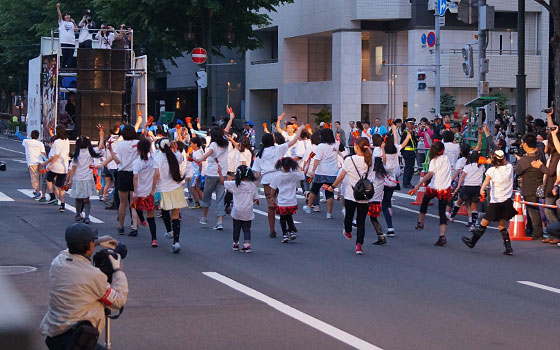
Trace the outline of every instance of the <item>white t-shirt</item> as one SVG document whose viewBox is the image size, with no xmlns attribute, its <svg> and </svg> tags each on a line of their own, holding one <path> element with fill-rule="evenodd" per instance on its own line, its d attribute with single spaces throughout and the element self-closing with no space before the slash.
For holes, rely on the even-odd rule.
<svg viewBox="0 0 560 350">
<path fill-rule="evenodd" d="M 238 150 L 238 155 L 236 169 L 239 166 L 244 164 L 241 162 L 245 162 L 245 165 L 249 167 L 251 166 L 252 155 L 251 151 L 247 149 L 246 151 L 240 152 Z"/>
<path fill-rule="evenodd" d="M 43 143 L 37 140 L 33 139 L 24 139 L 22 143 L 23 147 L 25 148 L 27 165 L 36 165 L 42 163 L 43 159 L 43 153 L 46 153 L 45 148 Z"/>
<path fill-rule="evenodd" d="M 490 203 L 500 203 L 505 201 L 511 198 L 513 190 L 513 166 L 509 163 L 503 166 L 489 168 L 485 174 L 491 178 L 490 185 Z"/>
<path fill-rule="evenodd" d="M 70 21 L 64 21 L 64 20 L 59 22 L 59 40 L 61 44 L 70 44 L 75 45 L 75 38 L 74 23 Z"/>
<path fill-rule="evenodd" d="M 320 143 L 317 147 L 315 151 L 315 161 L 318 161 L 319 163 L 315 172 L 316 175 L 331 176 L 337 176 L 338 170 L 338 147 L 337 143 L 330 144 L 324 143 Z"/>
<path fill-rule="evenodd" d="M 198 175 L 199 171 L 201 176 L 205 176 L 208 165 L 208 161 L 206 160 L 202 162 L 201 163 L 200 167 L 196 162 L 192 162 L 193 168 L 193 174 L 194 174 Z M 193 152 L 192 157 L 195 161 L 199 161 L 203 157 L 204 153 L 204 149 L 200 148 L 199 149 Z"/>
<path fill-rule="evenodd" d="M 457 144 L 450 142 L 446 142 L 448 143 L 444 143 L 444 155 L 446 155 L 447 156 L 449 160 L 449 164 L 454 168 L 460 153 L 460 148 L 459 144 Z M 454 170 L 456 169 L 451 169 Z"/>
<path fill-rule="evenodd" d="M 64 139 L 56 139 L 53 144 L 53 154 L 59 155 L 58 156 L 57 160 L 52 163 L 51 171 L 58 174 L 66 174 L 68 173 L 70 145 L 68 139 L 62 140 Z"/>
<path fill-rule="evenodd" d="M 283 157 L 286 153 L 288 149 L 288 143 L 283 143 L 285 144 L 268 147 L 263 150 L 262 157 L 256 157 L 253 165 L 252 170 L 261 174 L 261 184 L 270 184 L 274 175 L 277 171 L 276 172 L 275 166 L 276 162 Z"/>
<path fill-rule="evenodd" d="M 383 198 L 386 179 L 382 177 L 383 178 L 377 178 L 376 173 L 372 171 L 370 179 L 371 183 L 372 182 L 374 189 L 374 195 L 370 200 L 369 202 L 381 202 Z"/>
<path fill-rule="evenodd" d="M 472 163 L 464 166 L 463 171 L 466 175 L 465 176 L 463 184 L 465 186 L 479 186 L 482 184 L 483 178 L 485 171 L 485 167 L 481 165 L 480 167 L 477 163 Z"/>
<path fill-rule="evenodd" d="M 156 186 L 156 190 L 159 192 L 170 192 L 182 186 L 182 182 L 176 182 L 172 177 L 171 173 L 169 169 L 169 164 L 165 153 L 161 152 L 158 156 L 154 157 L 153 167 L 156 169 L 159 169 L 159 180 Z M 182 160 L 182 155 L 178 152 L 174 152 L 175 155 L 179 164 L 180 164 Z"/>
<path fill-rule="evenodd" d="M 99 40 L 100 45 L 99 49 L 111 49 L 112 47 L 112 42 L 114 41 L 115 37 L 114 33 L 112 32 L 111 32 L 107 35 L 102 35 L 100 30 L 96 35 L 96 39 Z"/>
<path fill-rule="evenodd" d="M 305 161 L 305 156 L 309 154 L 307 151 L 308 148 L 311 148 L 311 141 L 307 139 L 308 140 L 300 140 L 296 143 L 295 147 L 291 148 L 291 152 L 290 157 L 294 158 L 296 157 L 300 158 L 297 162 L 300 169 L 302 169 Z"/>
<path fill-rule="evenodd" d="M 149 156 L 147 161 L 140 158 L 138 158 L 133 162 L 132 169 L 134 175 L 138 175 L 137 188 L 135 188 L 136 196 L 139 197 L 147 197 L 150 193 L 152 189 L 155 170 L 154 167 L 154 162 L 153 158 Z"/>
<path fill-rule="evenodd" d="M 188 161 L 188 155 L 186 151 L 183 151 L 182 154 L 183 158 L 183 162 L 181 164 L 181 168 L 184 173 L 182 173 L 185 177 L 186 178 L 192 178 L 193 176 L 193 163 Z"/>
<path fill-rule="evenodd" d="M 89 168 L 93 163 L 94 158 L 90 154 L 88 148 L 85 149 L 81 149 L 79 154 L 78 159 L 73 161 L 72 167 L 76 166 L 73 178 L 73 180 L 92 180 L 93 178 L 92 173 L 92 169 Z M 97 148 L 93 148 L 95 152 L 98 152 Z"/>
<path fill-rule="evenodd" d="M 280 207 L 286 207 L 297 206 L 297 202 L 296 193 L 299 183 L 305 179 L 305 177 L 303 173 L 299 171 L 287 172 L 279 171 L 273 178 L 269 186 L 274 189 L 278 189 L 277 205 Z"/>
<path fill-rule="evenodd" d="M 455 170 L 460 170 L 464 169 L 467 160 L 466 157 L 462 157 L 458 159 L 457 160 L 455 164 Z"/>
<path fill-rule="evenodd" d="M 228 170 L 228 147 L 219 147 L 215 142 L 211 142 L 208 148 L 213 150 L 213 154 L 207 158 L 208 164 L 206 171 L 206 175 L 212 177 L 218 177 L 218 162 L 222 170 L 222 175 L 225 176 Z"/>
<path fill-rule="evenodd" d="M 235 148 L 231 142 L 230 142 L 228 147 L 227 156 L 228 167 L 227 168 L 227 172 L 233 173 L 236 172 L 239 155 L 239 151 Z"/>
<path fill-rule="evenodd" d="M 432 188 L 436 190 L 445 190 L 451 186 L 451 169 L 449 161 L 449 158 L 445 156 L 439 156 L 434 159 L 430 160 L 429 167 L 429 172 L 433 172 L 434 174 L 429 185 Z"/>
<path fill-rule="evenodd" d="M 119 142 L 123 140 L 121 136 L 117 135 L 111 135 L 108 142 L 110 141 L 113 148 L 114 150 L 115 145 Z M 107 168 L 110 170 L 118 169 L 118 166 L 114 160 L 113 160 L 107 164 Z M 106 146 L 105 149 L 104 155 L 105 159 L 109 159 L 110 153 L 107 148 Z M 154 145 L 154 143 L 151 144 Z"/>
<path fill-rule="evenodd" d="M 314 165 L 314 158 L 312 159 L 310 159 L 311 153 L 314 153 L 316 149 L 317 145 L 311 144 L 306 150 L 304 157 L 305 162 L 304 163 L 308 161 L 309 159 L 309 163 L 307 169 L 307 170 L 305 173 L 306 176 L 309 176 Z"/>
<path fill-rule="evenodd" d="M 120 162 L 118 165 L 118 171 L 132 171 L 132 164 L 139 156 L 137 149 L 138 140 L 123 140 L 112 146 L 114 152 L 117 158 Z"/>
<path fill-rule="evenodd" d="M 393 187 L 397 185 L 396 181 L 400 175 L 399 154 L 401 149 L 401 145 L 394 144 L 398 152 L 391 154 L 386 154 L 386 158 L 385 167 L 389 181 L 386 181 L 386 186 Z"/>
<path fill-rule="evenodd" d="M 345 159 L 343 163 L 342 169 L 346 171 L 344 194 L 344 199 L 353 201 L 359 203 L 367 203 L 369 200 L 355 200 L 353 193 L 355 184 L 359 181 L 361 177 L 368 172 L 368 167 L 365 161 L 363 156 L 353 155 Z M 373 164 L 369 168 L 369 172 L 367 176 L 371 179 L 373 174 Z"/>
<path fill-rule="evenodd" d="M 253 204 L 255 200 L 259 198 L 257 187 L 254 182 L 248 181 L 242 181 L 238 187 L 234 181 L 225 181 L 224 186 L 226 190 L 233 194 L 233 205 L 231 215 L 233 219 L 245 221 L 250 221 L 254 219 Z"/>
<path fill-rule="evenodd" d="M 92 32 L 91 32 L 87 29 L 93 28 L 91 24 L 85 23 L 83 23 L 80 28 L 78 38 L 79 43 L 82 43 L 87 40 L 92 40 Z"/>
</svg>

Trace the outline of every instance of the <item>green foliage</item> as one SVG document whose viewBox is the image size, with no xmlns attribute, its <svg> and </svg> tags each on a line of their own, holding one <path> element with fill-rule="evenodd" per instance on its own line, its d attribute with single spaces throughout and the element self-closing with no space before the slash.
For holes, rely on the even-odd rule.
<svg viewBox="0 0 560 350">
<path fill-rule="evenodd" d="M 332 115 L 330 110 L 326 109 L 322 109 L 317 113 L 313 113 L 311 114 L 315 116 L 315 122 L 318 126 L 321 122 L 330 123 L 331 123 L 332 119 Z"/>
<path fill-rule="evenodd" d="M 440 100 L 440 112 L 442 116 L 448 115 L 452 116 L 455 111 L 456 106 L 456 102 L 455 97 L 449 94 L 449 93 L 445 93 L 441 95 Z"/>
<path fill-rule="evenodd" d="M 501 113 L 499 112 L 507 109 L 510 109 L 509 100 L 509 96 L 503 93 L 498 91 L 489 96 L 497 98 L 496 99 L 496 106 L 497 104 L 496 113 L 499 114 Z"/>
</svg>

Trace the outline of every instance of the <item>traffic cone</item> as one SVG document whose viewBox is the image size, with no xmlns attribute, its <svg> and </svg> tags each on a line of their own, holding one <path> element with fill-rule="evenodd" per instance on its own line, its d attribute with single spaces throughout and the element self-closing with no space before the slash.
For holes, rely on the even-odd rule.
<svg viewBox="0 0 560 350">
<path fill-rule="evenodd" d="M 416 193 L 416 197 L 415 201 L 414 201 L 409 204 L 414 205 L 421 205 L 422 201 L 424 195 L 426 190 L 426 186 L 421 186 Z M 422 179 L 425 175 L 425 172 L 422 170 L 420 174 L 420 178 Z M 434 204 L 430 202 L 429 205 L 433 205 Z"/>
<path fill-rule="evenodd" d="M 509 231 L 509 235 L 511 240 L 518 241 L 528 241 L 532 240 L 532 237 L 527 237 L 525 229 L 526 227 L 526 219 L 524 213 L 521 196 L 520 192 L 516 192 L 514 198 L 514 207 L 518 213 L 510 220 Z"/>
<path fill-rule="evenodd" d="M 457 214 L 457 215 L 468 216 L 468 214 L 467 209 L 465 205 L 462 205 L 459 210 Z"/>
</svg>

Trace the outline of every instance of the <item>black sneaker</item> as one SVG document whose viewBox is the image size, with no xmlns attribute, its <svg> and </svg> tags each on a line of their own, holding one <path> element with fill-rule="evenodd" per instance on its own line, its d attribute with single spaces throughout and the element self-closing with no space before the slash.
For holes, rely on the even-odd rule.
<svg viewBox="0 0 560 350">
<path fill-rule="evenodd" d="M 238 251 L 245 253 L 251 253 L 252 251 L 251 246 L 249 245 L 245 245 Z"/>
<path fill-rule="evenodd" d="M 49 199 L 46 203 L 47 204 L 57 204 L 58 200 L 55 198 L 51 198 L 53 199 Z"/>
<path fill-rule="evenodd" d="M 290 239 L 289 235 L 288 234 L 284 234 L 286 235 L 283 235 L 282 243 L 288 243 Z"/>
<path fill-rule="evenodd" d="M 125 231 L 124 232 L 124 228 L 119 228 L 118 231 L 119 236 L 120 235 L 124 235 Z"/>
<path fill-rule="evenodd" d="M 447 242 L 446 241 L 446 236 L 439 236 L 438 241 L 433 245 L 437 246 L 441 246 L 441 247 L 445 246 Z"/>
<path fill-rule="evenodd" d="M 377 241 L 372 243 L 372 244 L 377 245 L 383 245 L 387 243 L 387 241 L 385 237 L 383 236 L 378 236 L 378 240 Z"/>
<path fill-rule="evenodd" d="M 277 235 L 276 232 L 271 232 L 270 234 L 269 232 L 269 237 L 272 238 L 276 238 Z"/>
<path fill-rule="evenodd" d="M 138 236 L 138 231 L 137 229 L 133 229 L 128 235 L 129 236 L 134 237 Z"/>
<path fill-rule="evenodd" d="M 240 250 L 239 245 L 239 243 L 238 242 L 234 242 L 233 245 L 233 246 L 232 250 L 234 251 L 238 251 Z"/>
<path fill-rule="evenodd" d="M 62 213 L 65 211 L 65 207 L 64 203 L 60 205 L 58 211 Z"/>
<path fill-rule="evenodd" d="M 395 237 L 395 232 L 393 231 L 387 231 L 387 237 Z"/>
<path fill-rule="evenodd" d="M 418 222 L 415 227 L 416 230 L 423 230 L 424 228 L 424 223 L 422 222 Z"/>
<path fill-rule="evenodd" d="M 295 233 L 294 232 L 290 232 L 288 235 L 290 240 L 295 240 L 297 237 Z"/>
</svg>

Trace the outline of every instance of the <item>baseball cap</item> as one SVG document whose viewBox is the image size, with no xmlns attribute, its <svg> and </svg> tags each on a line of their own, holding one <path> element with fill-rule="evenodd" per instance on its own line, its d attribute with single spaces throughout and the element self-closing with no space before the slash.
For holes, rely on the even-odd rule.
<svg viewBox="0 0 560 350">
<path fill-rule="evenodd" d="M 84 244 L 88 244 L 96 239 L 98 235 L 97 229 L 93 229 L 89 226 L 83 223 L 75 223 L 68 226 L 65 233 L 65 239 L 68 246 L 74 246 Z"/>
<path fill-rule="evenodd" d="M 247 121 L 246 124 L 252 127 L 254 126 L 254 123 L 251 121 Z"/>
<path fill-rule="evenodd" d="M 318 125 L 321 127 L 322 127 L 326 124 L 323 122 L 322 122 Z"/>
</svg>

